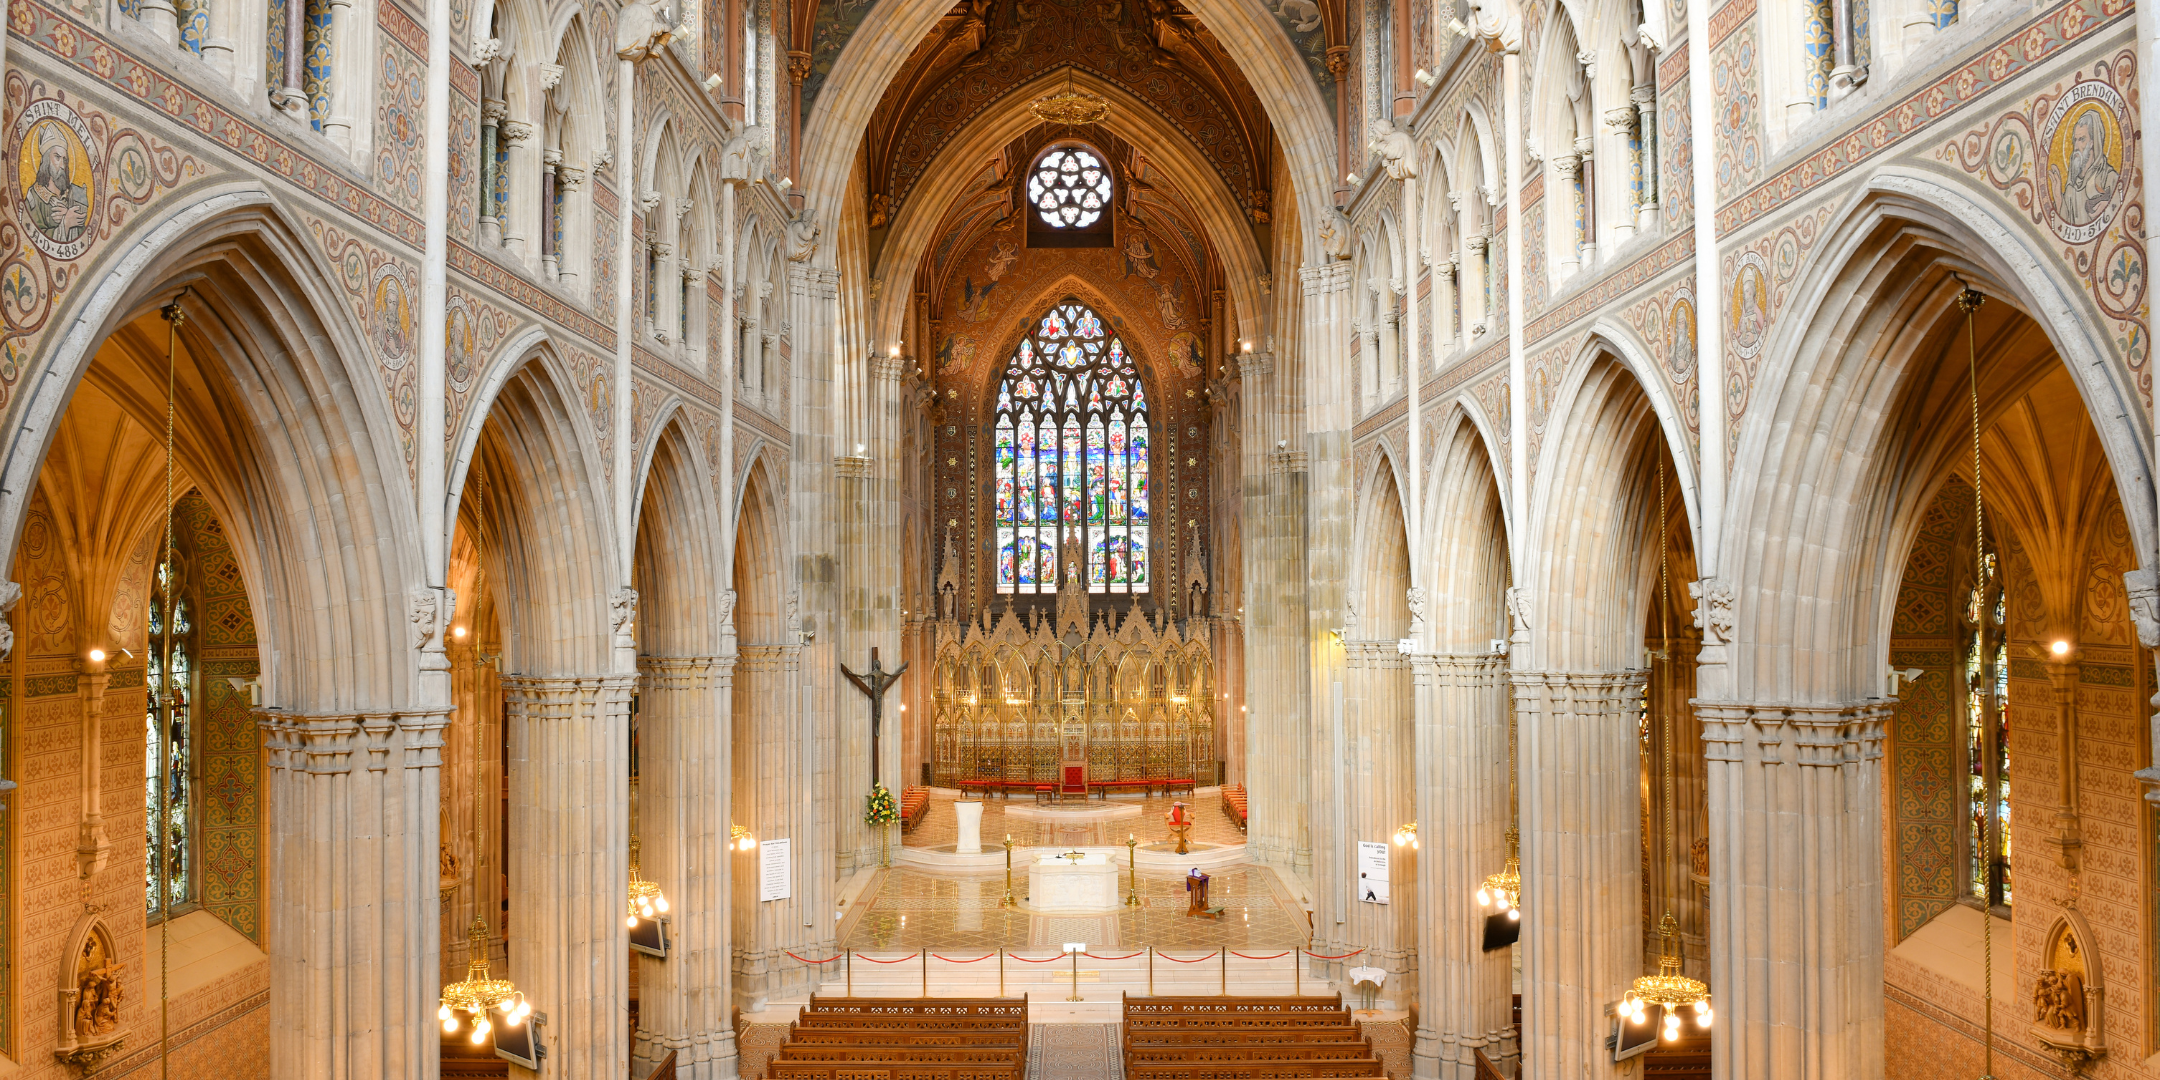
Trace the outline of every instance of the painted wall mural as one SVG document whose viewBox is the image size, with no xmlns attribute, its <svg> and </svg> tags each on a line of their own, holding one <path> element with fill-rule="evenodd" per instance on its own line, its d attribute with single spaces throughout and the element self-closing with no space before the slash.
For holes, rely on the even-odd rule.
<svg viewBox="0 0 2160 1080">
<path fill-rule="evenodd" d="M 383 195 L 411 213 L 422 213 L 421 167 L 424 155 L 425 115 L 425 32 L 394 4 L 384 3 L 378 9 L 382 38 L 380 42 L 380 79 L 376 89 L 378 105 L 374 124 L 375 180 Z"/>
<path fill-rule="evenodd" d="M 1330 116 L 1337 112 L 1334 78 L 1327 66 L 1327 41 L 1320 8 L 1313 0 L 1260 0 L 1267 8 L 1290 41 L 1292 46 L 1310 74 Z"/>
<path fill-rule="evenodd" d="M 417 364 L 411 362 L 416 354 L 417 313 L 414 306 L 420 285 L 416 267 L 322 219 L 308 215 L 303 220 L 331 266 L 363 331 L 399 434 L 409 479 L 416 474 Z"/>
<path fill-rule="evenodd" d="M 1989 122 L 1943 144 L 1934 156 L 1986 181 L 2047 238 L 2080 281 L 2105 322 L 2117 353 L 2149 409 L 2152 393 L 2147 305 L 2142 185 L 2130 136 L 2139 130 L 2139 116 L 2130 104 L 2138 95 L 2134 50 L 2125 49 L 2068 74 Z"/>
<path fill-rule="evenodd" d="M 26 371 L 57 306 L 84 279 L 78 264 L 171 188 L 204 175 L 205 169 L 194 157 L 23 74 L 12 70 L 5 81 L 9 100 L 23 102 L 10 127 L 7 154 L 10 190 L 0 217 L 0 408 L 12 403 L 14 386 Z"/>
</svg>

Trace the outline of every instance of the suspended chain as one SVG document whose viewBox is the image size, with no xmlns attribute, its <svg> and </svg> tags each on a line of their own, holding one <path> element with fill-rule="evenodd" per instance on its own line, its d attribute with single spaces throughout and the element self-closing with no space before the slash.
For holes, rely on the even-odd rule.
<svg viewBox="0 0 2160 1080">
<path fill-rule="evenodd" d="M 1985 301 L 1984 295 L 1968 286 L 1960 289 L 1954 302 L 1965 315 L 1968 342 L 1969 396 L 1975 504 L 1975 591 L 1978 598 L 1975 632 L 1981 634 L 1988 616 L 1986 558 L 1981 448 L 1981 417 L 1978 391 L 1976 334 L 1974 313 Z M 1988 847 L 1989 865 L 1987 884 L 1982 898 L 1983 936 L 1984 1071 L 1981 1080 L 1993 1080 L 1992 973 L 1992 911 L 1994 875 L 1994 823 L 1990 812 L 1980 840 Z"/>
<path fill-rule="evenodd" d="M 169 1077 L 169 934 L 171 926 L 171 906 L 168 888 L 171 875 L 167 862 L 170 852 L 170 818 L 168 792 L 171 781 L 171 723 L 173 694 L 172 649 L 175 580 L 172 564 L 174 544 L 174 464 L 177 331 L 186 319 L 178 300 L 184 291 L 159 310 L 168 327 L 167 383 L 165 427 L 165 523 L 162 562 L 161 666 L 159 676 L 159 700 L 158 825 L 156 857 L 158 906 L 162 921 L 160 936 L 160 1078 Z"/>
<path fill-rule="evenodd" d="M 1678 867 L 1678 856 L 1676 850 L 1674 759 L 1675 755 L 1670 705 L 1672 669 L 1673 665 L 1669 621 L 1671 605 L 1668 544 L 1669 523 L 1665 464 L 1661 453 L 1658 466 L 1659 508 L 1658 524 L 1660 558 L 1659 573 L 1661 634 L 1667 678 L 1665 700 L 1659 703 L 1664 754 L 1663 769 L 1665 850 L 1670 867 Z M 1673 899 L 1668 893 L 1667 901 L 1668 915 Z"/>
</svg>

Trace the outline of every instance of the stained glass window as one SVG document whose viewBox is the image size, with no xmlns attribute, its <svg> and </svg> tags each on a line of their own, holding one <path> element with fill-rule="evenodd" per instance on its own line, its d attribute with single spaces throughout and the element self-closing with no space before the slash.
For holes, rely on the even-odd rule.
<svg viewBox="0 0 2160 1080">
<path fill-rule="evenodd" d="M 1965 656 L 1968 767 L 1969 871 L 1968 889 L 1973 897 L 1992 906 L 2012 903 L 2009 720 L 2009 662 L 2007 652 L 2006 603 L 1993 551 L 1982 558 L 1983 579 L 1968 594 L 1966 620 L 1970 633 Z"/>
<path fill-rule="evenodd" d="M 191 853 L 192 813 L 191 665 L 188 644 L 191 631 L 189 607 L 177 585 L 179 566 L 162 562 L 154 576 L 147 620 L 149 633 L 146 677 L 145 760 L 146 918 L 155 922 L 180 905 L 193 902 Z M 170 635 L 165 624 L 167 596 L 171 597 Z M 169 636 L 171 671 L 165 671 L 165 651 Z"/>
<path fill-rule="evenodd" d="M 1069 299 L 1050 309 L 1015 349 L 997 392 L 994 429 L 996 584 L 998 593 L 1055 593 L 1064 577 L 1084 578 L 1090 591 L 1100 593 L 1146 593 L 1149 585 L 1150 489 L 1149 406 L 1143 381 L 1123 343 L 1093 310 Z"/>
<path fill-rule="evenodd" d="M 1110 204 L 1112 187 L 1109 169 L 1092 152 L 1080 147 L 1058 147 L 1044 154 L 1037 162 L 1028 182 L 1028 200 L 1035 206 L 1042 221 L 1053 228 L 1080 228 L 1093 224 Z"/>
</svg>

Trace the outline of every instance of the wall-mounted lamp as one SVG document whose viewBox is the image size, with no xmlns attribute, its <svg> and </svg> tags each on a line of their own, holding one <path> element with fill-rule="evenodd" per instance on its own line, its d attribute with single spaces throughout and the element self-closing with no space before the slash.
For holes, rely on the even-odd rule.
<svg viewBox="0 0 2160 1080">
<path fill-rule="evenodd" d="M 723 78 L 720 74 L 716 73 L 709 76 L 703 83 L 703 89 L 708 93 L 719 89 L 723 82 Z"/>
<path fill-rule="evenodd" d="M 107 654 L 102 648 L 93 648 L 88 651 L 87 657 L 91 663 L 102 663 L 107 659 Z"/>
<path fill-rule="evenodd" d="M 756 848 L 758 842 L 748 829 L 738 824 L 730 824 L 730 845 L 739 851 L 747 852 Z"/>
<path fill-rule="evenodd" d="M 2066 640 L 2058 639 L 2051 644 L 2050 649 L 2051 653 L 2057 657 L 2067 656 L 2071 650 L 2071 644 Z"/>
<path fill-rule="evenodd" d="M 467 636 L 468 630 L 466 626 L 460 625 L 453 628 L 453 636 L 458 639 L 462 639 Z"/>
</svg>

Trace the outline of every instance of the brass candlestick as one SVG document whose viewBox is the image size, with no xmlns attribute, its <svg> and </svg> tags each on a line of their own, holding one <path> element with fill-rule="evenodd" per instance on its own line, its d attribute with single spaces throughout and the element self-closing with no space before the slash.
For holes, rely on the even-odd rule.
<svg viewBox="0 0 2160 1080">
<path fill-rule="evenodd" d="M 1006 854 L 1005 881 L 1005 892 L 1000 906 L 1004 908 L 1016 908 L 1017 904 L 1012 889 L 1012 850 L 1014 842 L 1009 832 L 1003 843 Z"/>
<path fill-rule="evenodd" d="M 1136 858 L 1137 841 L 1135 834 L 1129 833 L 1127 844 L 1129 851 L 1129 888 L 1128 895 L 1125 900 L 1125 905 L 1129 907 L 1137 907 L 1141 905 L 1137 893 Z"/>
</svg>

